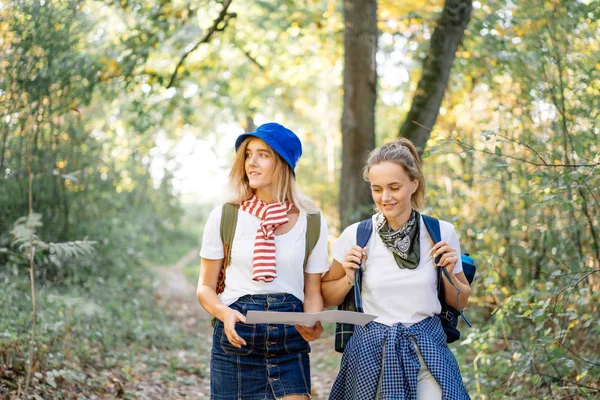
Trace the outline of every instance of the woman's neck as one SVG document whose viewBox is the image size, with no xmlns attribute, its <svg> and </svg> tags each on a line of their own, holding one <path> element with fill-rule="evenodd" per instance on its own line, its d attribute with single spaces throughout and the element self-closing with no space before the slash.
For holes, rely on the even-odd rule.
<svg viewBox="0 0 600 400">
<path fill-rule="evenodd" d="M 389 227 L 394 231 L 396 231 L 405 224 L 406 224 L 412 214 L 412 209 L 410 209 L 394 218 L 390 218 L 386 217 L 386 221 L 387 221 Z"/>
<path fill-rule="evenodd" d="M 268 204 L 275 203 L 276 201 L 272 193 L 259 190 L 255 190 L 255 195 L 262 201 Z"/>
</svg>

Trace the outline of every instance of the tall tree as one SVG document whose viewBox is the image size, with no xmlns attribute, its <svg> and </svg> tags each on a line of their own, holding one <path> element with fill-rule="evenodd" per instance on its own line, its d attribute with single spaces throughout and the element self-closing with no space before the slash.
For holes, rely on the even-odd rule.
<svg viewBox="0 0 600 400">
<path fill-rule="evenodd" d="M 364 216 L 368 215 L 371 201 L 370 196 L 362 177 L 362 170 L 367 152 L 375 147 L 375 112 L 377 75 L 376 70 L 377 30 L 377 0 L 345 0 L 344 5 L 345 28 L 344 33 L 344 75 L 343 79 L 344 101 L 341 125 L 342 133 L 342 165 L 339 202 L 340 218 L 342 228 Z"/>
<path fill-rule="evenodd" d="M 448 84 L 449 78 L 456 52 L 462 40 L 467 25 L 470 19 L 472 8 L 472 0 L 446 0 L 439 20 L 431 38 L 428 52 L 423 62 L 422 75 L 414 95 L 411 107 L 399 131 L 399 136 L 410 139 L 416 146 L 420 154 L 424 150 L 438 115 L 441 103 Z"/>
</svg>

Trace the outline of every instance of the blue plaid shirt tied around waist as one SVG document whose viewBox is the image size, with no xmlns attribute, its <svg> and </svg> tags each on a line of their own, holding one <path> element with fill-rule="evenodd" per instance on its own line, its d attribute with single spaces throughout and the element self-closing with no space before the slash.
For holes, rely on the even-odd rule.
<svg viewBox="0 0 600 400">
<path fill-rule="evenodd" d="M 417 378 L 420 368 L 420 364 L 413 340 L 416 344 L 431 374 L 441 387 L 443 400 L 461 400 L 470 398 L 464 386 L 457 361 L 447 345 L 445 335 L 438 316 L 433 316 L 407 328 L 400 323 L 390 326 L 372 322 L 364 326 L 357 326 L 343 353 L 340 370 L 330 394 L 330 400 L 363 399 L 417 400 Z"/>
</svg>

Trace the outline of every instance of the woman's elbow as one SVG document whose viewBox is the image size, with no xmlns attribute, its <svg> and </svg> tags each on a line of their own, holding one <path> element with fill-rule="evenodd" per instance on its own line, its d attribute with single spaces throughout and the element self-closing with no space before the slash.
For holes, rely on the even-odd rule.
<svg viewBox="0 0 600 400">
<path fill-rule="evenodd" d="M 324 308 L 333 307 L 331 306 L 336 306 L 336 304 L 334 304 L 330 301 L 329 300 L 326 296 L 323 296 L 323 302 Z"/>
<path fill-rule="evenodd" d="M 198 302 L 202 305 L 203 305 L 203 302 L 206 296 L 206 291 L 210 289 L 205 285 L 198 285 L 196 292 L 196 297 Z"/>
<path fill-rule="evenodd" d="M 196 293 L 196 297 L 199 304 L 202 305 L 202 297 L 203 299 L 202 289 L 199 287 L 198 286 Z"/>
<path fill-rule="evenodd" d="M 326 286 L 322 286 L 322 293 L 324 308 L 326 308 L 330 307 L 337 306 L 342 302 L 337 300 L 327 288 Z"/>
<path fill-rule="evenodd" d="M 323 304 L 324 308 L 326 308 L 332 306 L 330 299 L 329 292 L 328 294 L 326 285 L 323 281 L 321 284 L 321 295 L 323 300 Z"/>
</svg>

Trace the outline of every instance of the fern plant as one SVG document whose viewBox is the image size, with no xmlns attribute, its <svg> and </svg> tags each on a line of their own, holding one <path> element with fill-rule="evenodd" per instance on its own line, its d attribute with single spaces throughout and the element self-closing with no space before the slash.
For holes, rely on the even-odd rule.
<svg viewBox="0 0 600 400">
<path fill-rule="evenodd" d="M 98 243 L 94 241 L 89 241 L 85 238 L 81 240 L 58 243 L 49 242 L 47 243 L 40 239 L 36 233 L 36 229 L 43 226 L 42 217 L 40 213 L 33 213 L 28 216 L 23 216 L 16 221 L 11 232 L 13 239 L 10 245 L 21 254 L 26 255 L 30 252 L 32 245 L 35 253 L 45 252 L 61 260 L 67 260 L 86 255 L 90 255 L 95 251 L 93 246 Z"/>
<path fill-rule="evenodd" d="M 95 250 L 93 246 L 98 243 L 94 241 L 82 240 L 59 243 L 45 242 L 37 235 L 36 230 L 42 227 L 43 223 L 41 214 L 32 212 L 27 216 L 20 217 L 16 220 L 11 231 L 12 240 L 10 245 L 17 255 L 23 257 L 28 263 L 30 270 L 32 305 L 32 324 L 29 362 L 27 368 L 27 374 L 25 388 L 29 388 L 33 366 L 35 359 L 35 349 L 37 314 L 36 293 L 34 267 L 36 254 L 47 253 L 50 257 L 61 260 L 66 260 L 78 257 L 92 254 Z M 0 249 L 5 252 L 7 249 Z"/>
</svg>

